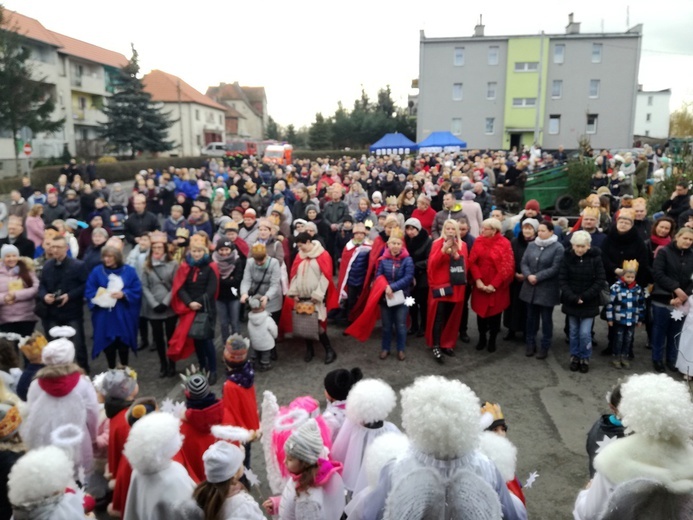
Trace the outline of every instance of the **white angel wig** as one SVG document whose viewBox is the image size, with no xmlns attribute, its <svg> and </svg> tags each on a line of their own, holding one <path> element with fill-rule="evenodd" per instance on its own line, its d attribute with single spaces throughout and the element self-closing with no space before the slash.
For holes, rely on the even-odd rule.
<svg viewBox="0 0 693 520">
<path fill-rule="evenodd" d="M 438 459 L 448 459 L 457 458 L 478 448 L 481 429 L 479 417 L 480 401 L 476 394 L 466 385 L 457 380 L 449 380 L 440 376 L 426 376 L 417 378 L 413 384 L 401 391 L 402 413 L 402 424 L 411 442 L 417 449 Z"/>
<path fill-rule="evenodd" d="M 405 434 L 394 432 L 387 432 L 375 439 L 366 450 L 365 455 L 365 462 L 367 479 L 370 487 L 376 487 L 379 481 L 381 472 L 385 465 L 407 451 L 409 445 L 409 441 Z"/>
<path fill-rule="evenodd" d="M 180 425 L 179 419 L 170 414 L 161 412 L 152 412 L 136 422 L 131 429 L 124 449 L 124 453 L 133 468 L 143 474 L 151 474 L 159 472 L 170 465 L 172 458 L 181 448 L 183 438 L 179 431 Z"/>
<path fill-rule="evenodd" d="M 73 474 L 73 464 L 64 451 L 54 446 L 47 446 L 30 451 L 19 459 L 11 469 L 8 481 L 8 498 L 14 507 L 29 507 L 34 504 L 38 504 L 50 497 L 62 495 L 71 481 Z"/>
<path fill-rule="evenodd" d="M 671 440 L 683 442 L 693 437 L 693 404 L 687 385 L 683 382 L 678 382 L 665 374 L 650 374 L 632 375 L 622 386 L 622 395 L 619 411 L 627 434 L 634 433 L 655 439 L 667 441 Z"/>
<path fill-rule="evenodd" d="M 686 493 L 675 493 L 670 490 L 662 483 L 654 480 L 643 478 L 636 478 L 617 485 L 610 497 L 607 504 L 602 513 L 601 520 L 668 520 L 677 518 L 684 519 L 693 518 L 693 495 Z"/>
<path fill-rule="evenodd" d="M 396 405 L 397 398 L 393 389 L 386 383 L 379 379 L 365 379 L 356 383 L 349 392 L 346 402 L 346 415 L 353 423 L 362 425 L 385 420 Z"/>
</svg>

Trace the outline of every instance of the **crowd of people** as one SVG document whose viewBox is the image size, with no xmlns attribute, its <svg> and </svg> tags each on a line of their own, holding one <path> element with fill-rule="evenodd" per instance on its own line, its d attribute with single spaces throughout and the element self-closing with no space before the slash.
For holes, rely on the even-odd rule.
<svg viewBox="0 0 693 520">
<path fill-rule="evenodd" d="M 28 178 L 0 205 L 0 378 L 8 391 L 7 438 L 0 418 L 0 435 L 57 466 L 81 468 L 85 475 L 69 474 L 79 500 L 81 486 L 124 518 L 174 518 L 147 498 L 158 494 L 151 486 L 171 486 L 192 500 L 186 518 L 254 518 L 263 513 L 243 490 L 250 482 L 241 475 L 248 465 L 250 444 L 263 428 L 265 454 L 276 453 L 275 491 L 283 497 L 262 504 L 280 518 L 403 518 L 407 502 L 394 497 L 409 490 L 401 474 L 421 472 L 430 464 L 442 471 L 440 483 L 430 482 L 430 508 L 441 492 L 460 490 L 456 480 L 468 483 L 474 498 L 499 508 L 504 518 L 525 518 L 521 486 L 505 470 L 501 479 L 491 460 L 498 439 L 490 440 L 489 454 L 469 459 L 477 441 L 469 411 L 481 406 L 471 388 L 439 377 L 417 382 L 402 395 L 404 438 L 390 439 L 392 446 L 410 446 L 411 460 L 381 461 L 378 470 L 366 470 L 366 447 L 380 435 L 400 434 L 385 421 L 397 398 L 386 384 L 335 370 L 339 390 L 325 387 L 329 403 L 324 423 L 314 421 L 317 403 L 312 397 L 290 405 L 311 421 L 291 416 L 293 427 L 275 429 L 271 420 L 261 429 L 253 384 L 255 371 L 270 371 L 288 334 L 305 341 L 305 363 L 315 358 L 317 342 L 326 365 L 339 356 L 330 341 L 328 326 L 343 329 L 344 335 L 366 342 L 381 321 L 379 359 L 405 361 L 407 348 L 421 343 L 441 365 L 476 335 L 476 350 L 493 353 L 511 341 L 523 341 L 526 356 L 544 360 L 555 349 L 554 308 L 560 304 L 570 372 L 589 373 L 594 347 L 594 322 L 599 315 L 608 325 L 608 343 L 601 352 L 616 370 L 630 369 L 637 327 L 644 327 L 654 371 L 690 379 L 693 364 L 693 203 L 683 177 L 660 211 L 649 217 L 644 196 L 648 183 L 675 174 L 666 155 L 649 151 L 636 158 L 596 154 L 591 195 L 580 202 L 580 216 L 571 226 L 566 219 L 551 219 L 535 200 L 528 200 L 516 214 L 494 204 L 495 190 L 521 185 L 521 178 L 539 169 L 568 159 L 562 149 L 552 155 L 533 148 L 518 152 L 465 152 L 400 158 L 396 156 L 294 161 L 290 166 L 261 164 L 250 158 L 236 167 L 211 159 L 196 169 L 140 170 L 131 189 L 96 178 L 93 164 L 85 183 L 77 167 L 66 166 L 54 185 L 34 188 Z M 160 378 L 174 377 L 193 354 L 196 372 L 185 374 L 186 409 L 167 414 L 151 398 L 137 399 L 137 375 L 129 368 L 130 352 L 151 348 L 158 354 Z M 443 405 L 458 408 L 467 427 L 407 416 L 405 405 L 447 388 L 461 403 L 452 404 L 447 396 Z M 11 500 L 16 515 L 29 501 L 43 506 L 75 508 L 74 496 Z M 109 370 L 90 383 L 90 363 L 103 353 Z M 424 447 L 423 437 L 437 431 L 462 438 Z M 374 385 L 355 401 L 349 414 L 350 387 Z M 341 440 L 332 426 L 347 419 L 349 438 Z M 210 390 L 220 377 L 225 382 L 221 400 Z M 215 433 L 211 426 L 226 425 L 243 429 Z M 469 327 L 470 310 L 476 315 L 476 331 Z M 85 334 L 85 318 L 90 318 L 93 336 Z M 66 407 L 65 415 L 41 412 Z M 609 499 L 605 491 L 599 497 L 599 509 Z M 431 461 L 466 460 L 442 466 Z M 451 501 L 462 513 L 469 504 Z M 155 438 L 160 450 L 145 449 Z M 388 462 L 402 467 L 386 472 Z M 54 445 L 67 452 L 67 463 Z"/>
</svg>

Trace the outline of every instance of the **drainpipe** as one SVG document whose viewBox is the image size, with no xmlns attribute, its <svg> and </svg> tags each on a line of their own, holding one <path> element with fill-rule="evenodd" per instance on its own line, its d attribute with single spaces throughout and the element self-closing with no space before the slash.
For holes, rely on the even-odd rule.
<svg viewBox="0 0 693 520">
<path fill-rule="evenodd" d="M 534 143 L 540 144 L 540 137 L 542 99 L 541 95 L 542 91 L 543 71 L 543 64 L 544 58 L 543 54 L 544 48 L 544 32 L 542 30 L 540 40 L 540 54 L 538 68 L 538 77 L 537 98 L 535 119 L 534 138 Z"/>
</svg>

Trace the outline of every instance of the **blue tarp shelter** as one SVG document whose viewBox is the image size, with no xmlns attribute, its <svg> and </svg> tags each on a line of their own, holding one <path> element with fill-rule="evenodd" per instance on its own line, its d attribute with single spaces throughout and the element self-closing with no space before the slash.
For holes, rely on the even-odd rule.
<svg viewBox="0 0 693 520">
<path fill-rule="evenodd" d="M 397 154 L 401 155 L 415 152 L 418 148 L 416 144 L 401 133 L 388 133 L 370 147 L 370 152 L 379 155 L 388 155 Z"/>
<path fill-rule="evenodd" d="M 452 152 L 456 152 L 467 147 L 467 143 L 454 136 L 451 132 L 445 131 L 438 132 L 432 132 L 428 137 L 418 144 L 420 154 L 421 153 L 431 153 Z"/>
</svg>

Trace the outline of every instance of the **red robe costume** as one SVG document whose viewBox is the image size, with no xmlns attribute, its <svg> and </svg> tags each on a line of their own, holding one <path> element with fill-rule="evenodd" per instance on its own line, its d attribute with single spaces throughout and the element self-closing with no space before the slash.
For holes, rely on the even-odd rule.
<svg viewBox="0 0 693 520">
<path fill-rule="evenodd" d="M 428 301 L 428 315 L 425 338 L 428 346 L 433 349 L 433 326 L 439 302 L 451 302 L 455 304 L 441 334 L 439 346 L 443 348 L 454 348 L 459 334 L 459 328 L 464 308 L 466 285 L 454 285 L 453 290 L 453 295 L 437 298 L 429 294 Z M 427 265 L 427 274 L 430 291 L 450 286 L 450 256 L 442 251 L 445 240 L 442 236 L 433 242 Z M 465 269 L 469 266 L 467 247 L 463 241 L 459 241 L 458 253 L 464 259 Z"/>
<path fill-rule="evenodd" d="M 178 294 L 181 288 L 185 282 L 192 267 L 184 260 L 180 265 L 173 280 L 171 306 L 174 311 L 178 316 L 178 324 L 172 337 L 169 341 L 169 347 L 166 355 L 173 361 L 180 361 L 189 357 L 195 352 L 194 340 L 188 336 L 189 331 L 195 317 L 196 313 L 183 303 Z M 220 278 L 218 267 L 213 261 L 209 265 L 215 273 L 218 279 Z M 218 295 L 219 287 L 218 282 L 215 296 L 215 300 Z"/>
<path fill-rule="evenodd" d="M 477 237 L 469 257 L 469 271 L 473 285 L 471 304 L 472 309 L 479 317 L 484 318 L 502 313 L 510 304 L 510 285 L 514 277 L 515 267 L 514 256 L 510 241 L 499 233 L 489 238 L 482 236 Z M 495 288 L 495 292 L 487 293 L 480 290 L 476 287 L 476 280 L 480 280 L 486 285 L 490 285 Z"/>
<path fill-rule="evenodd" d="M 367 296 L 366 302 L 362 313 L 345 329 L 344 334 L 350 335 L 361 342 L 365 342 L 369 338 L 374 327 L 380 316 L 380 302 L 381 298 L 389 284 L 385 276 L 381 274 L 375 281 L 369 291 L 364 291 Z"/>
<path fill-rule="evenodd" d="M 423 229 L 425 229 L 430 235 L 432 231 L 432 225 L 434 221 L 435 217 L 437 213 L 434 209 L 430 207 L 424 212 L 420 211 L 417 207 L 412 213 L 412 218 L 415 218 L 419 220 Z"/>
<path fill-rule="evenodd" d="M 337 287 L 339 301 L 346 299 L 346 289 L 346 285 L 352 264 L 351 265 L 352 259 L 356 258 L 358 252 L 365 251 L 366 247 L 370 253 L 372 247 L 371 243 L 364 240 L 361 244 L 355 245 L 351 239 L 343 249 L 341 255 L 341 260 Z"/>
<path fill-rule="evenodd" d="M 516 476 L 513 480 L 505 482 L 510 492 L 520 499 L 523 504 L 526 505 L 525 497 L 522 490 L 522 486 Z"/>
<path fill-rule="evenodd" d="M 249 246 L 245 241 L 245 240 L 239 237 L 238 236 L 234 242 L 233 241 L 234 244 L 242 255 L 247 258 L 250 250 Z"/>
<path fill-rule="evenodd" d="M 369 257 L 368 267 L 365 279 L 364 278 L 363 290 L 356 303 L 350 313 L 348 318 L 352 323 L 363 313 L 369 294 L 369 289 L 373 280 L 376 270 L 377 262 L 382 255 L 386 247 L 386 242 L 379 233 L 373 242 L 372 248 Z"/>
<path fill-rule="evenodd" d="M 211 433 L 211 427 L 223 423 L 224 410 L 222 401 L 218 399 L 215 403 L 203 409 L 194 409 L 188 408 L 185 413 L 185 417 L 181 424 L 180 430 L 183 437 L 183 443 L 180 453 L 182 457 L 184 466 L 193 480 L 198 483 L 206 479 L 202 457 L 205 451 L 217 440 Z"/>
<path fill-rule="evenodd" d="M 259 430 L 259 416 L 254 385 L 246 389 L 233 381 L 228 380 L 224 383 L 223 390 L 223 424 L 228 425 L 241 427 L 250 430 Z"/>
<path fill-rule="evenodd" d="M 123 454 L 123 449 L 130 431 L 130 427 L 127 421 L 126 416 L 128 410 L 127 406 L 110 419 L 109 428 L 108 459 L 108 471 L 115 482 L 115 486 L 113 489 L 113 495 L 112 502 L 109 506 L 109 513 L 123 513 L 130 482 L 131 469 L 129 463 Z"/>
<path fill-rule="evenodd" d="M 331 255 L 325 251 L 315 258 L 318 263 L 322 274 L 328 281 L 328 285 L 325 303 L 327 311 L 328 312 L 339 307 L 338 295 L 333 280 L 333 267 Z M 293 298 L 288 297 L 284 299 L 284 303 L 280 319 L 279 330 L 285 333 L 290 333 L 293 331 L 292 314 L 295 302 Z M 295 258 L 291 267 L 290 280 L 294 278 L 298 272 L 299 267 L 304 260 L 299 253 Z"/>
</svg>

